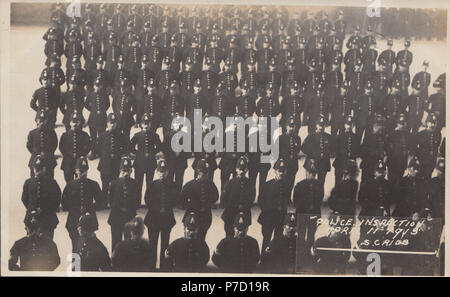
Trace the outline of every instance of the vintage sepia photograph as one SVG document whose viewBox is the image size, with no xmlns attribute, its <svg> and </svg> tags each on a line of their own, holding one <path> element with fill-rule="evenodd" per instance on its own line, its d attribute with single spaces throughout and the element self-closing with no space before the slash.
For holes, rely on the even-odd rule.
<svg viewBox="0 0 450 297">
<path fill-rule="evenodd" d="M 68 276 L 177 275 L 181 273 L 224 276 L 318 275 L 351 276 L 443 276 L 450 273 L 445 264 L 445 204 L 446 74 L 449 58 L 447 39 L 449 1 L 382 1 L 247 1 L 42 1 L 2 2 L 1 101 L 1 274 L 8 276 Z"/>
</svg>

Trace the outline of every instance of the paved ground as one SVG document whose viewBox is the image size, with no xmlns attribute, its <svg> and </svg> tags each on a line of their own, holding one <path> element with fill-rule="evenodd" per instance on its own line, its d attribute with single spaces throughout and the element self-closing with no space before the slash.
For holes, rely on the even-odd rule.
<svg viewBox="0 0 450 297">
<path fill-rule="evenodd" d="M 10 50 L 9 97 L 2 102 L 2 115 L 4 122 L 2 129 L 3 138 L 2 149 L 2 164 L 8 170 L 2 177 L 2 239 L 3 243 L 2 264 L 6 263 L 7 252 L 15 241 L 26 234 L 23 225 L 25 210 L 20 200 L 23 182 L 29 177 L 29 170 L 27 166 L 30 156 L 26 148 L 26 141 L 27 133 L 35 127 L 35 112 L 28 106 L 34 90 L 40 87 L 38 79 L 45 60 L 43 51 L 44 43 L 42 36 L 47 29 L 43 27 L 11 27 Z M 438 75 L 445 71 L 448 59 L 445 42 L 412 41 L 411 49 L 414 55 L 411 71 L 412 75 L 419 71 L 423 60 L 427 58 L 430 62 L 431 81 L 435 81 Z M 71 243 L 67 232 L 64 227 L 67 213 L 58 213 L 60 223 L 55 231 L 55 238 L 62 261 L 58 271 L 65 271 L 69 263 L 64 260 L 71 250 Z M 212 253 L 216 245 L 224 236 L 223 222 L 220 218 L 222 210 L 213 210 L 213 223 L 207 235 L 206 240 Z M 102 211 L 97 213 L 100 225 L 100 229 L 97 233 L 98 238 L 110 249 L 110 229 L 106 221 L 109 211 Z M 260 225 L 256 221 L 260 210 L 255 206 L 252 210 L 253 223 L 249 229 L 249 234 L 257 239 L 260 245 L 262 240 Z M 177 223 L 171 234 L 171 241 L 184 235 L 181 220 L 184 211 L 176 209 L 175 214 Z M 90 161 L 89 177 L 100 182 L 99 173 L 96 169 L 99 160 Z M 328 174 L 325 186 L 327 199 L 334 184 L 334 171 Z M 55 177 L 62 190 L 65 185 L 63 172 L 59 169 L 61 158 L 55 171 Z M 303 158 L 300 162 L 300 170 L 296 177 L 296 183 L 304 178 Z M 191 168 L 192 158 L 186 171 L 185 182 L 193 178 L 193 172 Z M 394 45 L 395 52 L 402 49 L 403 40 L 395 40 Z M 217 169 L 214 179 L 216 185 L 220 185 L 220 173 Z M 303 141 L 307 133 L 306 126 L 300 130 L 300 135 Z M 380 52 L 385 48 L 385 41 L 379 41 Z M 63 127 L 57 128 L 58 140 L 63 132 Z M 138 215 L 145 216 L 145 210 L 141 209 Z M 58 122 L 62 121 L 62 116 L 58 113 Z M 268 179 L 274 176 L 271 170 Z M 430 86 L 430 94 L 435 91 Z M 65 65 L 64 57 L 61 65 Z M 352 237 L 353 243 L 356 238 Z M 210 263 L 211 269 L 214 264 Z"/>
</svg>

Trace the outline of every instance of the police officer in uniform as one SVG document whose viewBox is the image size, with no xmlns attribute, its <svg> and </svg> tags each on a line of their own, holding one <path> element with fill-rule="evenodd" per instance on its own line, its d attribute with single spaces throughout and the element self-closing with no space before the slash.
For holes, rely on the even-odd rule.
<svg viewBox="0 0 450 297">
<path fill-rule="evenodd" d="M 324 195 L 323 186 L 320 181 L 316 179 L 316 176 L 318 168 L 315 159 L 306 159 L 304 167 L 306 171 L 306 178 L 297 183 L 294 189 L 293 202 L 296 209 L 296 214 L 300 221 L 299 223 L 300 229 L 298 230 L 298 237 L 303 247 L 302 257 L 306 259 L 312 260 L 309 251 L 314 241 L 314 236 L 317 226 L 316 222 L 318 217 L 321 215 L 321 206 Z"/>
<path fill-rule="evenodd" d="M 297 132 L 295 120 L 292 116 L 286 124 L 285 132 L 280 135 L 278 140 L 280 148 L 280 156 L 285 162 L 287 172 L 286 173 L 286 177 L 288 189 L 289 194 L 291 192 L 294 185 L 295 177 L 297 173 L 298 169 L 298 163 L 299 155 L 301 148 L 301 139 Z"/>
<path fill-rule="evenodd" d="M 204 239 L 200 238 L 198 235 L 199 229 L 197 216 L 195 212 L 187 212 L 183 219 L 184 231 L 184 237 L 177 239 L 171 243 L 165 252 L 165 258 L 169 271 L 180 272 L 200 272 L 205 271 L 207 263 L 209 262 L 210 256 L 209 248 Z"/>
<path fill-rule="evenodd" d="M 379 160 L 375 168 L 373 177 L 362 183 L 358 196 L 358 200 L 361 206 L 361 210 L 359 214 L 360 217 L 377 216 L 390 216 L 390 206 L 394 201 L 395 194 L 393 184 L 385 178 L 386 172 L 386 167 L 383 160 Z"/>
<path fill-rule="evenodd" d="M 14 242 L 13 246 L 10 250 L 10 257 L 8 261 L 8 269 L 12 271 L 53 271 L 60 265 L 60 258 L 56 244 L 49 238 L 40 232 L 39 214 L 34 210 L 25 221 L 25 228 L 27 232 L 26 236 Z M 16 263 L 20 262 L 20 266 Z"/>
<path fill-rule="evenodd" d="M 403 113 L 399 115 L 397 126 L 395 130 L 387 136 L 387 157 L 386 164 L 388 168 L 388 179 L 392 184 L 393 186 L 397 186 L 398 183 L 403 176 L 403 175 L 408 163 L 408 157 L 411 153 L 414 154 L 414 139 L 412 134 L 407 129 L 406 117 Z"/>
<path fill-rule="evenodd" d="M 363 182 L 373 177 L 373 173 L 378 160 L 384 160 L 387 152 L 388 144 L 386 140 L 386 135 L 384 131 L 384 126 L 385 121 L 383 116 L 377 115 L 375 122 L 372 125 L 372 131 L 367 134 L 364 138 L 363 142 L 361 146 L 361 156 L 362 160 L 360 164 L 360 167 L 362 171 L 361 181 Z"/>
<path fill-rule="evenodd" d="M 129 222 L 125 224 L 125 232 L 131 237 L 118 243 L 111 257 L 112 270 L 122 272 L 149 272 L 155 270 L 155 261 L 151 255 L 156 252 L 154 250 L 146 239 L 142 238 L 144 231 L 144 223 L 142 217 L 137 216 Z"/>
<path fill-rule="evenodd" d="M 85 119 L 82 118 L 82 114 L 75 111 L 71 116 L 70 126 L 70 130 L 63 133 L 60 139 L 59 145 L 59 149 L 62 154 L 63 158 L 61 168 L 64 172 L 64 176 L 66 183 L 73 180 L 75 172 L 75 165 L 79 157 L 86 157 L 90 150 L 92 145 L 90 135 L 81 129 Z"/>
<path fill-rule="evenodd" d="M 169 169 L 167 161 L 164 159 L 160 159 L 157 164 L 158 178 L 150 183 L 146 191 L 145 196 L 146 205 L 148 206 L 148 211 L 145 217 L 144 222 L 148 229 L 148 236 L 153 254 L 152 253 L 153 262 L 156 263 L 159 234 L 161 234 L 160 259 L 160 268 L 165 270 L 164 261 L 164 253 L 169 244 L 170 233 L 172 228 L 176 224 L 173 211 L 173 208 L 179 200 L 179 191 L 174 184 L 173 180 L 169 179 Z"/>
<path fill-rule="evenodd" d="M 426 123 L 426 129 L 422 130 L 415 136 L 416 140 L 415 142 L 417 145 L 416 150 L 416 154 L 420 162 L 421 166 L 420 175 L 425 179 L 430 179 L 435 166 L 438 154 L 439 146 L 441 142 L 441 131 L 438 131 L 436 127 L 436 118 L 434 114 L 428 116 Z"/>
<path fill-rule="evenodd" d="M 105 83 L 98 79 L 97 78 L 94 84 L 93 90 L 88 92 L 86 99 L 85 104 L 86 109 L 90 112 L 87 124 L 88 124 L 89 128 L 90 135 L 93 147 L 96 142 L 97 138 L 106 130 L 107 120 L 107 111 L 110 106 L 110 101 L 108 91 Z M 99 157 L 93 153 L 93 148 L 90 156 L 89 154 L 90 159 L 94 159 Z"/>
<path fill-rule="evenodd" d="M 72 251 L 75 252 L 79 238 L 79 235 L 77 229 L 77 225 L 81 216 L 89 212 L 95 219 L 97 221 L 95 213 L 96 207 L 104 203 L 104 197 L 99 185 L 96 181 L 87 178 L 88 168 L 89 170 L 88 162 L 85 157 L 82 156 L 77 159 L 75 166 L 75 179 L 67 183 L 66 187 L 64 189 L 62 196 L 61 204 L 64 211 L 68 211 L 68 214 L 66 224 L 66 228 L 72 241 Z M 96 225 L 95 231 L 99 227 L 97 222 Z"/>
<path fill-rule="evenodd" d="M 240 156 L 236 164 L 236 176 L 234 177 L 226 183 L 222 192 L 222 196 L 221 205 L 223 206 L 224 210 L 221 217 L 224 222 L 224 228 L 227 237 L 233 235 L 233 223 L 236 216 L 239 212 L 244 212 L 246 222 L 245 223 L 248 227 L 251 223 L 251 208 L 254 198 L 254 192 L 249 180 L 246 176 L 248 169 L 248 159 L 244 156 Z"/>
<path fill-rule="evenodd" d="M 96 217 L 89 213 L 84 213 L 80 218 L 77 227 L 79 238 L 75 252 L 80 258 L 79 266 L 74 268 L 79 271 L 92 271 L 96 272 L 103 271 L 111 271 L 111 262 L 108 251 L 104 245 L 96 236 L 95 232 L 97 229 L 97 222 Z"/>
<path fill-rule="evenodd" d="M 332 151 L 332 143 L 330 135 L 324 131 L 325 127 L 325 118 L 321 115 L 316 124 L 316 131 L 313 133 L 308 135 L 302 145 L 301 150 L 307 155 L 307 160 L 314 159 L 317 170 L 318 178 L 323 187 L 324 186 L 326 175 L 329 170 L 330 172 L 330 155 Z M 306 161 L 304 167 L 307 163 Z"/>
<path fill-rule="evenodd" d="M 44 110 L 47 114 L 48 119 L 50 124 L 54 127 L 55 121 L 56 123 L 57 110 L 60 105 L 60 93 L 57 88 L 51 86 L 51 82 L 48 71 L 44 70 L 41 75 L 40 80 L 42 87 L 36 90 L 33 95 L 30 103 L 30 107 L 37 112 L 39 110 Z"/>
<path fill-rule="evenodd" d="M 405 217 L 415 219 L 422 217 L 426 217 L 425 209 L 427 205 L 426 197 L 426 182 L 420 175 L 421 165 L 419 159 L 414 156 L 409 162 L 406 175 L 401 179 L 396 190 L 396 205 L 392 215 L 395 217 Z"/>
<path fill-rule="evenodd" d="M 260 259 L 260 253 L 258 243 L 253 237 L 247 235 L 248 227 L 248 221 L 245 217 L 245 213 L 241 212 L 237 214 L 234 220 L 233 227 L 234 234 L 226 237 L 220 241 L 216 248 L 212 257 L 213 263 L 223 272 L 246 273 L 250 273 L 254 271 Z"/>
<path fill-rule="evenodd" d="M 110 182 L 119 176 L 121 156 L 129 152 L 130 143 L 129 139 L 117 128 L 117 121 L 115 113 L 110 113 L 107 118 L 107 127 L 105 132 L 98 137 L 94 147 L 94 153 L 100 156 L 100 160 L 97 169 L 100 173 L 102 184 L 102 190 L 105 196 L 106 196 Z M 110 201 L 106 202 L 110 204 Z"/>
<path fill-rule="evenodd" d="M 52 178 L 45 175 L 45 165 L 43 157 L 36 155 L 32 164 L 34 174 L 35 175 L 25 181 L 22 192 L 21 200 L 26 209 L 25 222 L 29 219 L 32 213 L 35 212 L 39 215 L 39 224 L 40 232 L 53 240 L 54 230 L 59 222 L 56 213 L 58 212 L 61 199 L 61 191 L 56 181 Z"/>
<path fill-rule="evenodd" d="M 162 144 L 159 136 L 151 126 L 153 125 L 151 117 L 146 113 L 144 113 L 140 121 L 141 127 L 141 131 L 136 133 L 132 138 L 130 151 L 137 156 L 136 157 L 133 165 L 135 172 L 135 179 L 138 186 L 138 198 L 136 202 L 138 208 L 141 205 L 142 189 L 144 174 L 146 177 L 146 188 L 153 181 L 154 171 L 156 168 L 156 161 L 155 157 L 156 153 L 160 152 L 162 148 Z"/>
<path fill-rule="evenodd" d="M 332 165 L 335 169 L 335 185 L 339 183 L 342 179 L 343 174 L 343 170 L 348 159 L 355 160 L 360 156 L 360 143 L 356 135 L 353 131 L 353 117 L 350 115 L 348 115 L 345 122 L 344 126 L 344 130 L 335 137 L 334 142 L 334 147 L 333 151 L 335 155 L 335 159 Z"/>
<path fill-rule="evenodd" d="M 63 121 L 64 126 L 65 124 L 66 131 L 70 129 L 71 116 L 75 111 L 81 114 L 85 106 L 85 98 L 84 90 L 77 84 L 77 80 L 76 76 L 71 76 L 69 80 L 68 90 L 62 94 L 61 98 L 60 111 L 64 114 Z"/>
<path fill-rule="evenodd" d="M 124 225 L 136 216 L 137 203 L 139 195 L 138 194 L 138 186 L 135 180 L 131 178 L 132 165 L 130 157 L 125 155 L 121 157 L 120 166 L 120 174 L 118 178 L 110 182 L 108 190 L 108 200 L 111 206 L 111 210 L 108 219 L 108 223 L 111 227 L 112 245 L 111 251 L 113 251 L 117 243 L 121 241 L 124 234 Z"/>
<path fill-rule="evenodd" d="M 268 271 L 272 273 L 295 273 L 297 252 L 296 241 L 297 243 L 297 235 L 296 231 L 297 225 L 297 219 L 295 213 L 290 212 L 285 215 L 283 222 L 283 230 L 281 235 L 275 237 L 261 254 L 261 265 Z"/>
<path fill-rule="evenodd" d="M 36 156 L 40 155 L 45 165 L 45 174 L 53 179 L 54 175 L 54 169 L 57 165 L 56 160 L 54 153 L 58 145 L 58 141 L 57 136 L 52 126 L 50 126 L 49 121 L 47 114 L 45 110 L 41 110 L 36 113 L 36 120 L 37 128 L 33 129 L 28 133 L 27 142 L 26 146 L 31 155 L 28 165 L 30 169 L 30 176 L 33 176 L 34 172 L 33 167 L 33 161 Z"/>
<path fill-rule="evenodd" d="M 328 200 L 328 204 L 333 214 L 343 215 L 354 216 L 356 212 L 356 198 L 358 191 L 358 182 L 356 179 L 358 175 L 358 170 L 356 161 L 352 159 L 347 159 L 343 166 L 342 174 L 342 178 L 334 187 L 331 192 L 330 196 Z"/>
<path fill-rule="evenodd" d="M 283 220 L 287 212 L 288 207 L 291 205 L 289 182 L 287 179 L 288 171 L 288 164 L 280 157 L 274 165 L 275 174 L 275 178 L 266 182 L 260 192 L 258 203 L 261 209 L 261 213 L 257 220 L 261 224 L 263 237 L 261 252 L 264 252 L 272 239 L 272 233 L 274 233 L 274 237 L 278 237 L 282 234 Z"/>
<path fill-rule="evenodd" d="M 211 208 L 218 199 L 219 195 L 218 190 L 213 181 L 207 177 L 209 169 L 209 163 L 204 159 L 200 159 L 196 165 L 197 177 L 184 185 L 181 191 L 181 202 L 186 210 L 183 221 L 190 212 L 195 212 L 197 215 L 198 239 L 204 240 L 207 232 L 212 222 L 212 215 Z"/>
</svg>

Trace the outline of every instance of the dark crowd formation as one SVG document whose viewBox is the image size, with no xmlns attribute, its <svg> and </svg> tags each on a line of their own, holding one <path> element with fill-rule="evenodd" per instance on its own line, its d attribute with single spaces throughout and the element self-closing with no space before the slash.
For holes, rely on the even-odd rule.
<svg viewBox="0 0 450 297">
<path fill-rule="evenodd" d="M 211 255 L 205 239 L 212 222 L 212 208 L 221 208 L 226 236 L 212 254 L 212 262 L 223 272 L 252 272 L 256 270 L 294 274 L 298 256 L 305 263 L 322 263 L 341 271 L 351 256 L 342 252 L 322 252 L 314 246 L 350 247 L 350 239 L 332 233 L 315 241 L 316 221 L 322 212 L 325 178 L 333 165 L 336 181 L 327 202 L 332 217 L 347 216 L 367 216 L 444 219 L 445 141 L 440 135 L 445 123 L 445 73 L 431 83 L 428 61 L 415 62 L 407 39 L 398 53 L 392 50 L 393 40 L 387 40 L 387 49 L 378 53 L 376 35 L 370 28 L 362 37 L 359 26 L 347 29 L 345 14 L 339 10 L 337 20 L 330 20 L 326 11 L 301 17 L 281 7 L 175 7 L 155 5 L 85 4 L 80 17 L 68 17 L 62 4 L 57 4 L 52 12 L 50 29 L 44 34 L 46 62 L 39 79 L 42 85 L 32 96 L 31 106 L 36 112 L 37 127 L 29 132 L 27 146 L 30 153 L 30 177 L 23 185 L 22 201 L 26 209 L 25 223 L 28 235 L 12 246 L 9 267 L 13 270 L 54 270 L 61 262 L 52 236 L 58 223 L 57 211 L 68 211 L 66 226 L 74 254 L 80 258 L 72 266 L 83 271 L 156 271 L 157 249 L 160 234 L 159 271 L 204 271 Z M 174 117 L 192 119 L 194 109 L 201 109 L 203 119 L 213 116 L 253 118 L 276 117 L 280 118 L 279 157 L 274 165 L 260 162 L 261 152 L 248 151 L 249 129 L 246 133 L 246 152 L 174 152 L 170 141 L 184 125 L 170 125 Z M 99 227 L 95 211 L 108 208 L 112 242 L 112 256 L 94 234 Z M 261 210 L 258 220 L 262 228 L 262 246 L 246 232 L 252 220 L 251 209 L 256 201 Z M 171 230 L 175 224 L 173 207 L 184 209 L 184 237 L 169 243 Z M 54 177 L 57 147 L 63 156 L 61 166 L 66 183 L 62 192 Z M 102 184 L 87 177 L 89 161 L 97 159 Z M 183 184 L 188 159 L 194 157 L 195 178 Z M 56 133 L 58 109 L 66 130 L 58 141 Z M 295 184 L 295 177 L 302 159 L 306 178 Z M 143 197 L 148 210 L 144 219 L 136 216 Z M 421 72 L 409 74 L 412 62 L 423 64 Z M 220 169 L 220 192 L 213 179 L 215 169 Z M 303 140 L 299 135 L 300 126 L 307 126 L 308 134 Z M 297 220 L 301 214 L 312 215 L 304 224 Z M 266 181 L 270 168 L 276 173 L 274 178 Z M 144 225 L 148 228 L 148 241 L 143 239 Z M 90 112 L 87 123 L 82 115 L 85 109 Z M 303 244 L 305 252 L 299 254 L 297 244 Z M 132 126 L 142 130 L 130 136 Z M 256 196 L 256 181 L 259 174 L 259 192 Z M 162 127 L 162 140 L 156 131 Z M 60 61 L 66 59 L 65 72 Z M 145 175 L 146 191 L 142 194 Z M 357 180 L 361 169 L 361 183 Z M 429 94 L 430 83 L 434 91 Z"/>
</svg>

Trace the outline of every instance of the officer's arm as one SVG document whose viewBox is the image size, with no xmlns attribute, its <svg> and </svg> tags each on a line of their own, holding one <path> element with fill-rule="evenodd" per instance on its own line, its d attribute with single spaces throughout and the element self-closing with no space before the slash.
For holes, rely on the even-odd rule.
<svg viewBox="0 0 450 297">
<path fill-rule="evenodd" d="M 96 182 L 93 183 L 94 199 L 94 209 L 100 209 L 105 203 L 106 197 L 104 197 L 104 194 L 101 189 L 98 183 Z"/>
<path fill-rule="evenodd" d="M 32 142 L 32 135 L 31 131 L 28 133 L 27 142 L 26 146 L 29 152 L 32 153 L 32 147 L 33 149 Z"/>
<path fill-rule="evenodd" d="M 99 267 L 101 271 L 111 271 L 111 260 L 109 256 L 109 254 L 106 248 L 103 246 L 101 254 L 101 258 Z"/>
<path fill-rule="evenodd" d="M 32 98 L 30 102 L 30 106 L 33 110 L 38 111 L 37 100 L 38 99 L 37 96 L 37 92 L 36 90 L 33 94 Z"/>
<path fill-rule="evenodd" d="M 185 208 L 189 205 L 190 201 L 190 183 L 189 183 L 184 186 L 183 187 L 181 191 L 180 198 L 180 202 Z"/>
<path fill-rule="evenodd" d="M 224 257 L 225 257 L 223 249 L 224 249 L 224 239 L 222 239 L 217 246 L 213 254 L 211 259 L 215 266 L 216 265 L 220 270 L 224 265 L 225 261 Z"/>
<path fill-rule="evenodd" d="M 58 74 L 59 81 L 59 85 L 60 85 L 64 84 L 65 80 L 65 76 L 63 71 L 60 68 L 58 72 L 59 76 Z"/>
<path fill-rule="evenodd" d="M 24 183 L 23 187 L 21 200 L 23 203 L 26 209 L 28 206 L 29 201 L 28 188 L 28 180 Z"/>
<path fill-rule="evenodd" d="M 261 254 L 260 256 L 260 251 L 257 240 L 255 239 L 253 239 L 251 248 L 252 250 L 250 253 L 250 254 L 252 257 L 252 262 L 251 262 L 253 266 L 256 266 L 260 260 Z"/>
<path fill-rule="evenodd" d="M 203 266 L 206 266 L 208 264 L 210 257 L 210 252 L 208 247 L 206 243 L 207 242 L 203 242 L 202 247 L 200 262 Z"/>
<path fill-rule="evenodd" d="M 66 211 L 70 209 L 71 200 L 69 196 L 70 190 L 70 184 L 67 184 L 64 189 L 63 192 L 61 201 L 61 205 L 63 209 L 63 211 Z"/>
<path fill-rule="evenodd" d="M 215 184 L 212 181 L 211 186 L 211 203 L 215 203 L 218 199 L 219 197 L 219 193 L 217 188 Z"/>
<path fill-rule="evenodd" d="M 85 139 L 84 144 L 85 144 L 83 148 L 83 152 L 81 154 L 82 156 L 86 156 L 88 154 L 92 147 L 91 137 L 86 133 L 85 135 Z"/>
<path fill-rule="evenodd" d="M 62 114 L 64 114 L 66 111 L 66 103 L 65 96 L 63 95 L 61 95 L 61 99 L 59 107 Z"/>
<path fill-rule="evenodd" d="M 153 198 L 153 194 L 155 190 L 153 189 L 154 187 L 154 182 L 151 182 L 148 186 L 148 187 L 145 192 L 145 198 L 144 196 L 145 203 L 147 206 L 149 210 L 150 210 Z"/>
<path fill-rule="evenodd" d="M 55 270 L 60 264 L 60 258 L 56 244 L 52 241 L 51 244 L 49 252 L 51 257 L 50 256 L 49 263 L 49 267 L 51 271 Z"/>
<path fill-rule="evenodd" d="M 59 186 L 56 181 L 57 180 L 53 180 L 53 198 L 52 196 L 53 202 L 54 211 L 58 211 L 61 201 L 61 194 L 62 196 L 61 190 Z"/>
<path fill-rule="evenodd" d="M 19 253 L 21 253 L 17 250 L 19 249 L 17 242 L 16 241 L 10 251 L 10 257 L 8 261 L 8 269 L 12 271 L 16 271 L 20 270 L 20 268 L 17 263 L 18 263 L 19 259 Z"/>
</svg>

